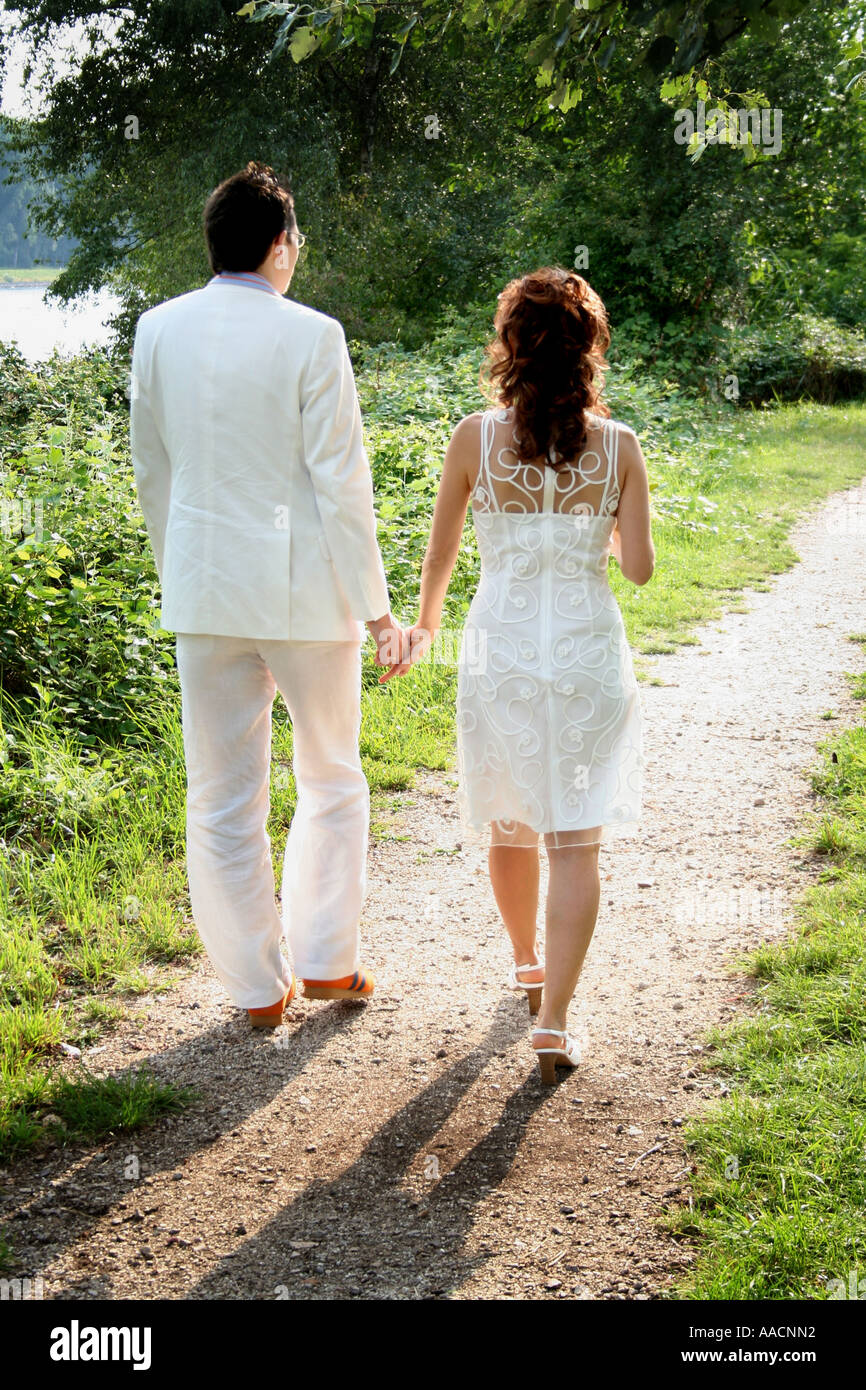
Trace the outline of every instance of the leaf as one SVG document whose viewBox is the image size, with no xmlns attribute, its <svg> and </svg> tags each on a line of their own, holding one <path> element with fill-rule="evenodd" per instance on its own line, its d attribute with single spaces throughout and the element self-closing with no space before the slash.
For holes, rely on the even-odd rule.
<svg viewBox="0 0 866 1390">
<path fill-rule="evenodd" d="M 611 37 L 602 50 L 599 57 L 598 63 L 602 71 L 606 71 L 612 59 L 617 47 L 617 40 Z"/>
<path fill-rule="evenodd" d="M 560 109 L 564 114 L 581 103 L 582 97 L 582 89 L 580 85 L 568 81 L 565 96 L 560 105 Z"/>
<path fill-rule="evenodd" d="M 532 65 L 539 65 L 544 59 L 552 56 L 553 48 L 550 37 L 546 33 L 535 40 L 526 51 L 525 56 L 525 61 Z"/>
<path fill-rule="evenodd" d="M 554 52 L 559 52 L 571 36 L 572 31 L 570 23 L 565 26 L 556 39 L 554 47 Z"/>
<path fill-rule="evenodd" d="M 320 39 L 309 26 L 305 26 L 297 31 L 291 43 L 290 49 L 291 57 L 296 63 L 300 63 L 312 53 L 319 45 Z"/>
<path fill-rule="evenodd" d="M 419 17 L 417 14 L 413 14 L 411 18 L 395 33 L 394 38 L 401 43 L 405 41 L 409 34 L 415 26 Z"/>
<path fill-rule="evenodd" d="M 255 13 L 251 15 L 251 19 L 255 22 L 259 22 L 269 18 L 276 14 L 285 14 L 285 6 L 277 3 L 272 3 L 272 0 L 268 0 L 268 3 L 263 4 L 255 9 Z"/>
<path fill-rule="evenodd" d="M 255 0 L 250 0 L 250 3 L 245 4 L 236 14 L 239 17 L 243 17 L 254 16 L 256 8 Z"/>
<path fill-rule="evenodd" d="M 278 31 L 273 47 L 269 56 L 269 61 L 275 60 L 285 51 L 290 31 L 296 22 L 301 8 L 296 6 L 286 16 Z"/>
</svg>

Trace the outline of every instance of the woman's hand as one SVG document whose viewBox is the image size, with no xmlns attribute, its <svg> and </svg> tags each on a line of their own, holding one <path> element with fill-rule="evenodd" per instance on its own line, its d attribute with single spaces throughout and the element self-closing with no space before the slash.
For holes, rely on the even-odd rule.
<svg viewBox="0 0 866 1390">
<path fill-rule="evenodd" d="M 414 665 L 428 654 L 434 642 L 437 630 L 415 624 L 407 630 L 406 635 L 409 642 L 409 655 L 410 665 Z"/>
</svg>

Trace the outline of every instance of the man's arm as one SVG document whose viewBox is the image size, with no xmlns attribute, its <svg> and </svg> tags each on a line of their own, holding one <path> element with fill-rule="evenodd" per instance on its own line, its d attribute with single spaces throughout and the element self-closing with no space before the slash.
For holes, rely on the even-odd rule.
<svg viewBox="0 0 866 1390">
<path fill-rule="evenodd" d="M 351 364 L 342 327 L 333 319 L 324 326 L 301 381 L 300 406 L 305 461 L 310 472 L 325 536 L 339 581 L 347 597 L 353 618 L 369 623 L 388 615 L 390 607 L 387 585 L 377 539 L 371 473 L 363 442 L 361 415 Z"/>
<path fill-rule="evenodd" d="M 169 509 L 171 488 L 171 472 L 170 461 L 156 426 L 150 402 L 150 373 L 147 367 L 139 328 L 136 334 L 133 355 L 130 388 L 130 428 L 132 460 L 140 506 L 148 529 L 159 577 L 162 583 L 165 535 Z"/>
</svg>

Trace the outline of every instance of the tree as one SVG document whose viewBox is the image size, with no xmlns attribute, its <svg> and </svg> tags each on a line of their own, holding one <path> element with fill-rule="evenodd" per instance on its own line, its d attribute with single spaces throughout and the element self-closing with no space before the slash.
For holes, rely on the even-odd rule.
<svg viewBox="0 0 866 1390">
<path fill-rule="evenodd" d="M 630 70 L 652 75 L 682 76 L 720 54 L 746 32 L 762 40 L 777 40 L 785 23 L 809 9 L 808 0 L 667 0 L 653 5 L 636 0 L 499 0 L 495 5 L 482 0 L 333 0 L 326 5 L 277 0 L 250 0 L 237 12 L 254 22 L 279 21 L 270 55 L 275 58 L 287 52 L 296 63 L 330 58 L 353 46 L 389 52 L 391 72 L 399 65 L 405 49 L 445 45 L 451 57 L 461 57 L 482 32 L 495 42 L 497 50 L 516 35 L 522 55 L 551 89 L 543 99 L 548 106 L 568 111 L 581 97 L 580 76 L 607 72 L 621 47 L 628 48 Z M 830 0 L 839 9 L 845 0 Z"/>
<path fill-rule="evenodd" d="M 776 41 L 760 38 L 753 17 L 696 71 L 659 78 L 646 60 L 654 12 L 633 5 L 595 6 L 620 24 L 605 66 L 564 41 L 556 72 L 527 62 L 544 5 L 508 6 L 512 22 L 500 32 L 483 23 L 467 28 L 471 6 L 460 7 L 434 43 L 426 33 L 439 1 L 431 0 L 413 26 L 406 7 L 333 3 L 319 29 L 344 21 L 341 41 L 333 27 L 307 56 L 290 50 L 302 29 L 294 21 L 273 61 L 264 60 L 260 26 L 235 13 L 237 0 L 189 0 L 168 7 L 137 0 L 118 13 L 110 42 L 98 26 L 104 11 L 84 0 L 41 0 L 20 10 L 19 28 L 45 50 L 58 24 L 86 13 L 94 31 L 75 68 L 50 84 L 44 117 L 18 135 L 32 177 L 47 180 L 38 217 L 46 234 L 70 233 L 80 240 L 57 290 L 64 296 L 110 281 L 124 296 L 127 334 L 141 306 L 202 283 L 208 274 L 200 227 L 201 205 L 213 184 L 255 156 L 289 173 L 308 244 L 294 287 L 304 300 L 342 319 L 350 337 L 421 342 L 448 306 L 491 306 L 505 279 L 544 261 L 579 262 L 615 314 L 694 338 L 733 315 L 745 318 L 756 299 L 795 283 L 804 265 L 824 305 L 837 302 L 849 321 L 861 301 L 845 289 L 864 241 L 864 84 L 856 82 L 864 5 L 811 8 L 783 25 Z M 674 141 L 675 110 L 712 93 L 735 105 L 751 92 L 784 115 L 784 147 L 774 156 L 746 146 L 747 159 L 723 146 L 688 149 Z M 844 234 L 825 276 L 815 260 L 829 227 Z M 581 101 L 549 104 L 561 79 L 580 85 Z M 584 246 L 590 261 L 582 266 L 574 248 Z"/>
</svg>

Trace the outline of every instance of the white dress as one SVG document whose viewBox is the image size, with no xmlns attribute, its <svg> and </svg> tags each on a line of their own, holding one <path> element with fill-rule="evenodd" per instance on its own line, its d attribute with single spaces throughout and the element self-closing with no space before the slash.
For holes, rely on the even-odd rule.
<svg viewBox="0 0 866 1390">
<path fill-rule="evenodd" d="M 458 666 L 457 725 L 460 812 L 466 834 L 494 825 L 498 843 L 531 844 L 544 832 L 549 848 L 599 842 L 618 834 L 635 833 L 640 816 L 643 760 L 639 694 L 620 610 L 608 584 L 607 566 L 619 495 L 617 455 L 620 424 L 589 415 L 586 424 L 602 428 L 601 454 L 586 449 L 577 461 L 556 469 L 522 463 L 514 451 L 508 410 L 488 410 L 482 416 L 481 462 L 471 501 L 481 563 L 480 581 L 465 622 Z"/>
</svg>

